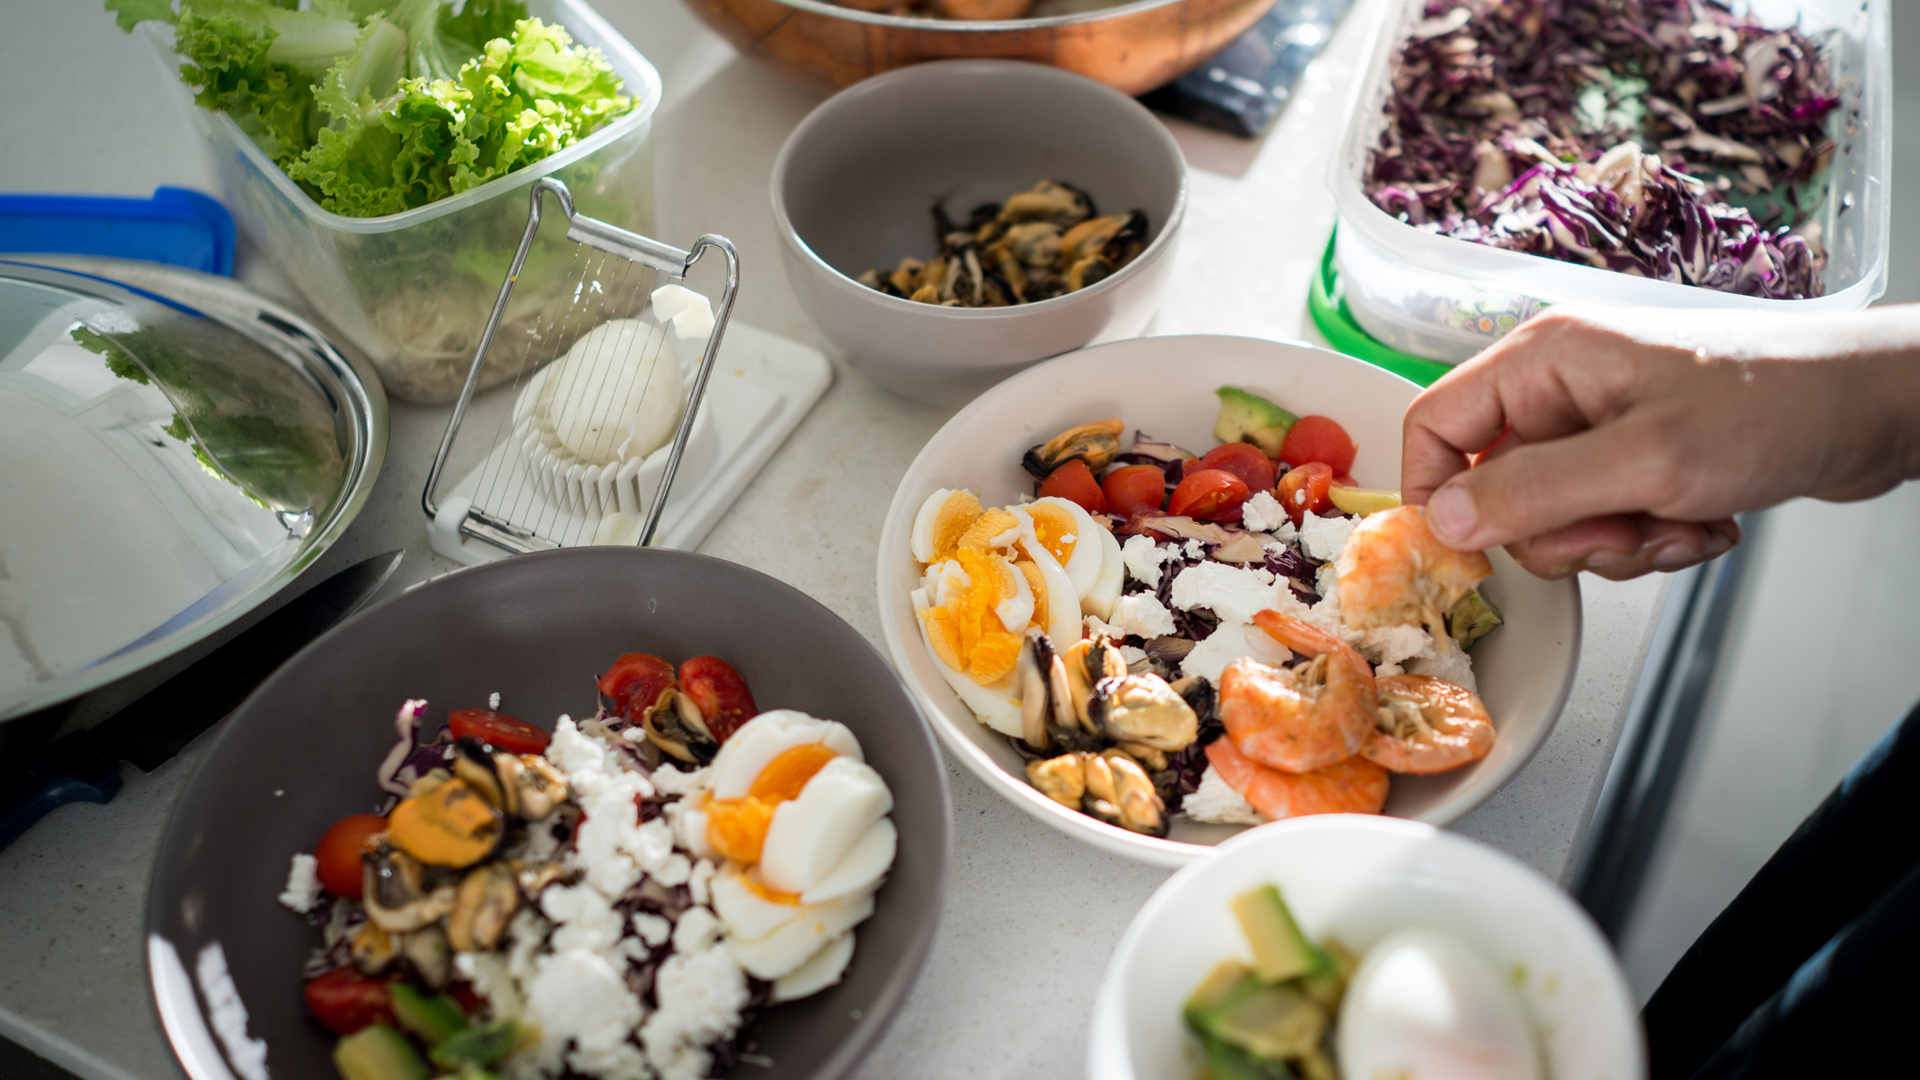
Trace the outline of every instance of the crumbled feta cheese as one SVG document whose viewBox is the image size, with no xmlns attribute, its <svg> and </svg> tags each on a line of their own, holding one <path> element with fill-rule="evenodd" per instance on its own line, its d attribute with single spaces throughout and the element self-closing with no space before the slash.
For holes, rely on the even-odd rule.
<svg viewBox="0 0 1920 1080">
<path fill-rule="evenodd" d="M 1284 548 L 1298 539 L 1298 528 L 1288 519 L 1283 521 L 1271 530 L 1271 534 L 1276 542 Z"/>
<path fill-rule="evenodd" d="M 696 904 L 708 905 L 711 899 L 710 884 L 717 869 L 715 862 L 705 859 L 699 859 L 694 865 L 688 884 L 692 897 Z"/>
<path fill-rule="evenodd" d="M 677 952 L 662 964 L 656 976 L 656 998 L 661 1004 L 641 1029 L 640 1038 L 661 1080 L 702 1080 L 712 1063 L 704 1047 L 735 1032 L 749 997 L 746 978 L 723 945 L 716 944 L 695 952 Z"/>
<path fill-rule="evenodd" d="M 1105 637 L 1116 641 L 1126 636 L 1127 630 L 1117 625 L 1108 623 L 1096 616 L 1090 614 L 1085 616 L 1085 633 L 1090 637 Z"/>
<path fill-rule="evenodd" d="M 704 788 L 709 784 L 711 777 L 710 766 L 684 772 L 670 764 L 664 764 L 651 775 L 651 783 L 660 794 L 670 796 L 684 796 Z M 637 726 L 622 732 L 623 736 L 633 731 L 640 731 L 643 740 L 645 731 Z"/>
<path fill-rule="evenodd" d="M 1371 662 L 1377 665 L 1399 665 L 1414 657 L 1433 657 L 1432 639 L 1425 630 L 1415 624 L 1387 627 L 1371 628 L 1363 632 L 1356 647 Z"/>
<path fill-rule="evenodd" d="M 1456 646 L 1449 648 L 1441 647 L 1437 656 L 1418 659 L 1408 665 L 1408 669 L 1413 673 L 1437 678 L 1477 693 L 1477 682 L 1468 654 Z"/>
<path fill-rule="evenodd" d="M 1208 765 L 1196 789 L 1184 797 L 1179 812 L 1196 821 L 1210 823 L 1258 825 L 1267 820 L 1222 778 L 1213 766 Z"/>
<path fill-rule="evenodd" d="M 1175 633 L 1175 625 L 1171 612 L 1151 593 L 1139 593 L 1121 596 L 1114 608 L 1116 624 L 1125 634 L 1147 639 Z"/>
<path fill-rule="evenodd" d="M 581 733 L 569 717 L 563 714 L 559 719 L 545 754 L 549 761 L 572 778 L 572 774 L 583 773 L 601 774 L 607 771 L 606 750 L 599 741 Z"/>
<path fill-rule="evenodd" d="M 694 953 L 709 948 L 718 940 L 721 933 L 721 922 L 707 907 L 696 905 L 683 912 L 674 927 L 672 939 L 674 951 L 681 953 Z"/>
<path fill-rule="evenodd" d="M 576 886 L 552 885 L 542 892 L 540 899 L 540 910 L 556 924 L 551 936 L 553 951 L 585 950 L 610 960 L 636 958 L 644 952 L 635 941 L 626 938 L 625 921 L 606 896 L 586 883 Z"/>
<path fill-rule="evenodd" d="M 1077 538 L 1075 534 L 1070 533 L 1066 533 L 1061 535 L 1060 539 L 1063 543 L 1070 544 L 1077 542 Z"/>
<path fill-rule="evenodd" d="M 1145 650 L 1134 646 L 1121 645 L 1118 650 L 1123 660 L 1128 666 L 1130 670 L 1137 664 L 1146 659 L 1148 655 Z"/>
<path fill-rule="evenodd" d="M 1242 523 L 1247 530 L 1255 532 L 1268 532 L 1291 523 L 1285 509 L 1270 492 L 1263 490 L 1254 493 L 1242 506 Z"/>
<path fill-rule="evenodd" d="M 297 853 L 292 856 L 290 870 L 284 891 L 277 897 L 280 903 L 297 912 L 304 914 L 312 911 L 318 902 L 322 887 L 317 877 L 317 858 L 311 854 Z"/>
<path fill-rule="evenodd" d="M 568 1066 L 577 1071 L 600 1076 L 638 1077 L 648 1075 L 648 1062 L 627 1037 L 645 1016 L 645 1005 L 629 988 L 620 972 L 603 957 L 584 948 L 562 949 L 540 960 L 537 972 L 527 988 L 528 1006 L 542 1033 L 541 1053 L 551 1062 L 571 1040 L 574 1048 L 564 1056 Z"/>
<path fill-rule="evenodd" d="M 1128 538 L 1121 548 L 1123 561 L 1128 575 L 1151 588 L 1159 588 L 1162 565 L 1173 557 L 1173 551 L 1158 546 L 1149 536 L 1137 534 Z"/>
<path fill-rule="evenodd" d="M 1204 640 L 1198 643 L 1181 661 L 1180 670 L 1184 676 L 1202 676 L 1217 685 L 1224 668 L 1235 660 L 1248 657 L 1270 664 L 1283 664 L 1293 657 L 1288 649 L 1262 630 L 1247 623 L 1229 623 L 1223 622 Z"/>
<path fill-rule="evenodd" d="M 534 976 L 534 959 L 545 947 L 553 926 L 533 908 L 522 907 L 508 925 L 506 966 L 513 979 L 523 984 Z M 517 1015 L 521 1009 L 517 1005 L 505 1015 Z M 512 1000 L 519 1001 L 517 990 Z M 500 1013 L 496 1002 L 496 1015 Z"/>
<path fill-rule="evenodd" d="M 495 710 L 500 707 L 501 699 L 500 693 L 496 691 L 491 693 L 489 697 L 489 708 Z"/>
<path fill-rule="evenodd" d="M 650 876 L 662 885 L 672 887 L 687 883 L 692 874 L 692 863 L 685 855 L 675 852 L 667 857 Z"/>
<path fill-rule="evenodd" d="M 1299 526 L 1299 539 L 1306 554 L 1316 560 L 1329 563 L 1338 558 L 1355 526 L 1355 519 L 1343 516 L 1335 517 L 1322 517 L 1308 513 Z"/>
<path fill-rule="evenodd" d="M 1276 583 L 1275 575 L 1265 569 L 1206 562 L 1183 569 L 1174 580 L 1171 592 L 1172 605 L 1182 610 L 1209 609 L 1224 622 L 1249 622 L 1257 612 L 1270 609 L 1289 610 L 1281 605 L 1292 598 L 1291 590 L 1283 583 Z"/>
<path fill-rule="evenodd" d="M 1199 539 L 1186 539 L 1183 550 L 1186 557 L 1191 560 L 1202 559 L 1206 557 L 1206 547 Z"/>
<path fill-rule="evenodd" d="M 519 983 L 509 969 L 507 962 L 497 953 L 460 952 L 453 957 L 453 969 L 464 979 L 486 1000 L 494 1018 L 501 1020 L 522 1016 L 526 1005 L 519 992 Z"/>
<path fill-rule="evenodd" d="M 656 947 L 667 941 L 673 932 L 673 924 L 663 916 L 647 912 L 636 912 L 630 917 L 634 932 L 648 947 Z"/>
</svg>

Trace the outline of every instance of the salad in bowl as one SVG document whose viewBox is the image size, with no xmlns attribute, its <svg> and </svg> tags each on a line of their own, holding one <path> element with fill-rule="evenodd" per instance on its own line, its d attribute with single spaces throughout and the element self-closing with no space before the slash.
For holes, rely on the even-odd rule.
<svg viewBox="0 0 1920 1080">
<path fill-rule="evenodd" d="M 985 395 L 934 438 L 897 492 L 880 555 L 882 614 L 896 662 L 960 759 L 1026 809 L 1103 846 L 1170 863 L 1245 827 L 1317 813 L 1386 813 L 1444 822 L 1460 816 L 1512 774 L 1545 736 L 1570 681 L 1578 637 L 1577 595 L 1564 583 L 1538 582 L 1499 553 L 1451 552 L 1430 534 L 1422 508 L 1399 505 L 1398 420 L 1416 387 L 1334 354 L 1276 343 L 1210 338 L 1148 339 L 1060 358 Z M 1088 395 L 1075 383 L 1082 375 L 1129 387 L 1127 368 L 1149 369 L 1175 351 L 1190 354 L 1176 391 Z M 990 445 L 958 451 L 990 430 Z"/>
</svg>

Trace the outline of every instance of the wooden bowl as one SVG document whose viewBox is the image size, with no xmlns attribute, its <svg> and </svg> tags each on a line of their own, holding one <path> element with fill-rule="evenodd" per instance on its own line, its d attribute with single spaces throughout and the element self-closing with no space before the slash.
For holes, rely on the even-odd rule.
<svg viewBox="0 0 1920 1080">
<path fill-rule="evenodd" d="M 955 58 L 1009 58 L 1049 64 L 1095 79 L 1129 95 L 1139 95 L 1187 72 L 1253 25 L 1276 0 L 1146 0 L 1079 14 L 997 21 L 953 21 L 870 12 L 817 0 L 686 0 L 696 15 L 743 53 L 761 61 L 786 78 L 821 92 L 832 92 L 877 74 L 927 60 Z"/>
</svg>

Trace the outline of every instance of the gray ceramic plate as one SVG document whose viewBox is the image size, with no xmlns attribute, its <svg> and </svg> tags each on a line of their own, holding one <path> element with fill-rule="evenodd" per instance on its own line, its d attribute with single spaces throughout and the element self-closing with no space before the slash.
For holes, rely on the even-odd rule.
<svg viewBox="0 0 1920 1080">
<path fill-rule="evenodd" d="M 603 547 L 558 550 L 476 567 L 430 582 L 336 628 L 290 661 L 245 703 L 206 753 L 164 833 L 148 907 L 149 978 L 168 1038 L 192 1080 L 335 1080 L 330 1036 L 304 1013 L 299 971 L 317 934 L 277 902 L 292 853 L 309 850 L 332 821 L 378 803 L 373 771 L 394 740 L 392 716 L 404 698 L 425 697 L 436 725 L 452 707 L 483 707 L 497 690 L 503 710 L 550 728 L 558 713 L 591 714 L 596 674 L 623 651 L 651 652 L 675 661 L 706 652 L 726 658 L 743 673 L 762 708 L 792 707 L 847 723 L 894 792 L 899 853 L 843 983 L 816 996 L 766 1010 L 750 1035 L 773 1066 L 741 1065 L 734 1072 L 768 1080 L 828 1079 L 849 1072 L 884 1029 L 917 975 L 935 930 L 949 852 L 950 806 L 944 769 L 926 723 L 888 664 L 862 636 L 818 603 L 773 578 L 717 559 L 674 551 Z"/>
</svg>

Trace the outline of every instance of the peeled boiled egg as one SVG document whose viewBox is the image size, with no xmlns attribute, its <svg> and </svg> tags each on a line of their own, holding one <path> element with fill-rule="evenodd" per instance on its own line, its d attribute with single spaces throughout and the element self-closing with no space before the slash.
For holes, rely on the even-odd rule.
<svg viewBox="0 0 1920 1080">
<path fill-rule="evenodd" d="M 925 500 L 916 515 L 911 532 L 910 545 L 912 555 L 921 564 L 931 563 L 948 558 L 957 546 L 959 539 L 984 512 L 978 498 L 970 492 L 942 488 L 936 491 Z"/>
<path fill-rule="evenodd" d="M 947 663 L 934 643 L 928 617 L 936 607 L 925 589 L 917 589 L 910 593 L 921 635 L 936 669 L 963 703 L 987 726 L 1004 734 L 1017 734 L 1021 731 L 1022 711 L 1013 671 L 989 684 L 982 684 Z"/>
<path fill-rule="evenodd" d="M 847 757 L 835 757 L 811 776 L 797 797 L 781 802 L 774 812 L 759 864 L 762 879 L 771 889 L 799 894 L 822 882 L 892 807 L 892 796 L 883 779 L 872 767 Z"/>
<path fill-rule="evenodd" d="M 856 763 L 864 760 L 858 741 L 849 729 L 837 722 L 818 719 L 794 710 L 772 710 L 761 714 L 741 727 L 723 743 L 712 764 L 712 798 L 721 800 L 739 799 L 748 795 L 762 771 L 780 755 L 799 746 L 821 744 Z"/>
<path fill-rule="evenodd" d="M 1351 979 L 1339 1013 L 1336 1044 L 1342 1075 L 1353 1080 L 1392 1077 L 1407 1080 L 1537 1080 L 1542 1074 L 1539 1047 L 1534 1028 L 1509 984 L 1482 957 L 1449 935 L 1427 929 L 1407 929 L 1390 934 L 1368 951 Z"/>
<path fill-rule="evenodd" d="M 740 867 L 732 866 L 714 877 L 711 887 L 715 912 L 726 926 L 728 948 L 742 968 L 759 979 L 774 980 L 796 971 L 829 943 L 871 915 L 873 908 L 872 893 L 862 893 L 818 904 L 791 903 L 769 897 L 763 887 L 757 887 Z"/>
<path fill-rule="evenodd" d="M 801 966 L 790 973 L 774 981 L 770 999 L 775 1003 L 807 997 L 839 982 L 853 955 L 856 935 L 850 931 L 825 945 Z"/>
<path fill-rule="evenodd" d="M 1055 496 L 1037 499 L 1023 507 L 1033 522 L 1034 534 L 1066 571 L 1076 596 L 1084 599 L 1092 590 L 1100 575 L 1105 556 L 1096 534 L 1107 531 L 1098 526 L 1086 510 L 1070 500 Z"/>
<path fill-rule="evenodd" d="M 801 902 L 810 904 L 820 903 L 877 888 L 890 868 L 897 850 L 897 830 L 889 818 L 884 817 L 876 821 L 830 872 L 801 894 Z"/>
<path fill-rule="evenodd" d="M 643 320 L 617 319 L 601 324 L 577 340 L 541 385 L 535 407 L 537 416 L 579 464 L 599 465 L 645 457 L 667 441 L 679 420 L 685 395 L 679 361 L 663 352 L 660 332 Z"/>
<path fill-rule="evenodd" d="M 699 359 L 704 345 L 712 332 L 715 322 L 711 306 L 706 297 L 683 286 L 668 284 L 654 290 L 650 295 L 653 317 L 670 331 L 668 336 L 677 357 L 689 361 Z"/>
<path fill-rule="evenodd" d="M 1096 533 L 1101 544 L 1103 559 L 1101 570 L 1092 587 L 1082 598 L 1083 613 L 1096 616 L 1103 620 L 1110 620 L 1122 591 L 1124 580 L 1124 563 L 1120 544 L 1108 529 L 1096 526 Z"/>
</svg>

